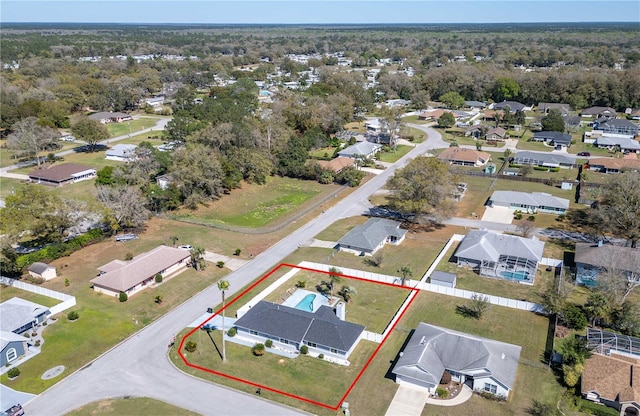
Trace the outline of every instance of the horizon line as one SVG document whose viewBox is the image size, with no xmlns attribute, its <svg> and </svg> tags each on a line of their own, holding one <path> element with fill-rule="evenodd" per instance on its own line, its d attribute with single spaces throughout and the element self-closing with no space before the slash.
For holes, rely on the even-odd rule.
<svg viewBox="0 0 640 416">
<path fill-rule="evenodd" d="M 62 21 L 10 21 L 8 22 L 0 21 L 0 25 L 5 24 L 30 24 L 34 25 L 43 24 L 103 24 L 126 25 L 231 25 L 239 25 L 252 26 L 265 25 L 276 26 L 299 25 L 333 25 L 337 26 L 354 25 L 369 25 L 382 26 L 405 25 L 492 25 L 519 24 L 627 24 L 640 25 L 640 21 L 632 21 L 533 21 L 489 22 L 397 22 L 390 23 L 376 22 L 367 23 L 357 22 L 342 22 L 338 23 L 326 22 L 274 22 L 276 23 L 258 22 L 223 22 L 225 23 L 216 22 L 118 22 Z"/>
</svg>

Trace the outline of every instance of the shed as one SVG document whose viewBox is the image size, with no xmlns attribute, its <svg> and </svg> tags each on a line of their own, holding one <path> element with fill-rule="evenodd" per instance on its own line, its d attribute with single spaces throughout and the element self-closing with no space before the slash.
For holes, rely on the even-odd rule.
<svg viewBox="0 0 640 416">
<path fill-rule="evenodd" d="M 430 283 L 435 285 L 453 288 L 455 288 L 457 278 L 456 274 L 446 272 L 438 271 L 434 271 L 430 279 Z"/>
<path fill-rule="evenodd" d="M 31 276 L 35 278 L 41 278 L 45 280 L 49 280 L 57 277 L 56 268 L 48 264 L 41 262 L 36 262 L 29 266 L 28 271 Z"/>
</svg>

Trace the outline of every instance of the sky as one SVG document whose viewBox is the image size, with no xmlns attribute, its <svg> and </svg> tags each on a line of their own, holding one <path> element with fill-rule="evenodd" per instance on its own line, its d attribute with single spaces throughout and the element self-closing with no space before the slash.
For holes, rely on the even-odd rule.
<svg viewBox="0 0 640 416">
<path fill-rule="evenodd" d="M 207 0 L 166 1 L 160 0 L 0 0 L 0 22 L 71 22 L 94 23 L 201 23 L 224 24 L 333 24 L 454 23 L 515 23 L 538 22 L 640 22 L 640 0 L 412 0 L 405 1 L 385 0 L 353 0 L 335 1 L 298 0 L 294 1 L 250 0 L 221 1 Z"/>
</svg>

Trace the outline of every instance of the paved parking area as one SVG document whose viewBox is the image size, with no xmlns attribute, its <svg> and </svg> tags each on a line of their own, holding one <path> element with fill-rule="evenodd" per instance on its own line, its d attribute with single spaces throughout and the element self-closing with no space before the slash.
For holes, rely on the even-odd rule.
<svg viewBox="0 0 640 416">
<path fill-rule="evenodd" d="M 490 206 L 486 206 L 482 221 L 487 221 L 496 223 L 511 224 L 513 219 L 513 211 L 506 207 Z"/>
</svg>

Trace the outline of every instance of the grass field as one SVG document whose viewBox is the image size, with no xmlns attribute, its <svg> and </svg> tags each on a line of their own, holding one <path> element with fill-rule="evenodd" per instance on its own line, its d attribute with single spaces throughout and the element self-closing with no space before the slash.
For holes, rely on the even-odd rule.
<svg viewBox="0 0 640 416">
<path fill-rule="evenodd" d="M 269 177 L 266 185 L 244 184 L 242 188 L 233 190 L 231 194 L 209 204 L 194 211 L 182 209 L 173 214 L 172 218 L 189 220 L 209 224 L 216 224 L 252 228 L 262 227 L 283 218 L 309 203 L 316 197 L 321 197 L 337 189 L 339 185 L 323 185 L 313 181 L 305 181 L 281 177 Z"/>
<path fill-rule="evenodd" d="M 108 132 L 109 130 L 110 137 L 116 137 L 125 135 L 129 134 L 133 135 L 134 133 L 147 128 L 153 127 L 157 122 L 158 118 L 145 117 L 141 117 L 137 119 L 120 123 L 110 123 L 106 125 Z"/>
<path fill-rule="evenodd" d="M 413 149 L 413 146 L 403 145 L 398 145 L 395 152 L 392 151 L 380 153 L 379 159 L 381 162 L 394 163 L 406 154 Z"/>
<path fill-rule="evenodd" d="M 103 400 L 86 405 L 67 414 L 66 416 L 108 416 L 139 415 L 172 416 L 178 415 L 185 416 L 196 416 L 197 414 L 174 406 L 164 402 L 148 398 L 129 398 L 125 399 L 121 399 Z"/>
</svg>

